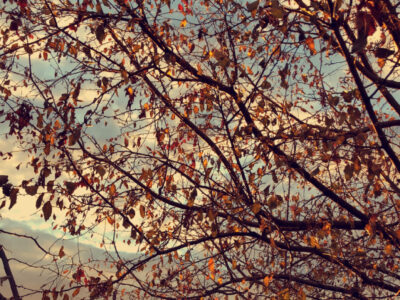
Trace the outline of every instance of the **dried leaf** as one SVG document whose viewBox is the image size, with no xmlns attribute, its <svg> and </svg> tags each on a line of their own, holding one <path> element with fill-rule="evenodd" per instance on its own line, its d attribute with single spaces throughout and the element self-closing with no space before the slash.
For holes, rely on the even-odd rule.
<svg viewBox="0 0 400 300">
<path fill-rule="evenodd" d="M 305 42 L 312 53 L 314 55 L 318 52 L 316 51 L 314 42 L 313 38 L 309 37 L 307 38 L 306 38 Z"/>
<path fill-rule="evenodd" d="M 212 258 L 210 258 L 208 262 L 208 268 L 211 273 L 214 273 L 215 271 L 215 266 L 214 259 Z"/>
<path fill-rule="evenodd" d="M 76 184 L 73 182 L 65 182 L 65 186 L 69 195 L 72 195 L 76 188 Z"/>
<path fill-rule="evenodd" d="M 36 185 L 32 186 L 25 186 L 25 190 L 27 194 L 32 196 L 35 195 L 36 195 L 38 188 L 38 186 Z"/>
<path fill-rule="evenodd" d="M 206 168 L 208 163 L 208 161 L 209 160 L 205 159 L 204 158 L 203 163 L 204 168 Z"/>
<path fill-rule="evenodd" d="M 102 177 L 105 175 L 106 171 L 103 166 L 99 165 L 98 165 L 95 170 L 96 170 L 97 173 Z"/>
<path fill-rule="evenodd" d="M 0 187 L 1 187 L 8 182 L 8 176 L 6 175 L 0 175 Z"/>
<path fill-rule="evenodd" d="M 101 44 L 104 40 L 106 36 L 105 32 L 105 28 L 103 24 L 97 27 L 95 32 L 96 38 L 99 42 Z"/>
<path fill-rule="evenodd" d="M 110 187 L 109 192 L 110 196 L 114 196 L 116 192 L 116 188 L 114 184 L 113 183 Z"/>
<path fill-rule="evenodd" d="M 77 290 L 76 288 L 72 294 L 73 297 L 77 296 L 79 294 L 80 290 L 80 288 L 77 288 Z"/>
<path fill-rule="evenodd" d="M 143 219 L 145 216 L 145 208 L 142 204 L 140 207 L 140 214 Z"/>
<path fill-rule="evenodd" d="M 271 15 L 278 19 L 280 19 L 284 17 L 285 16 L 285 12 L 283 8 L 279 6 L 275 7 L 272 7 L 270 11 Z"/>
<path fill-rule="evenodd" d="M 37 209 L 41 206 L 44 196 L 44 193 L 42 193 L 42 195 L 41 193 L 37 199 L 36 204 L 37 205 L 35 205 Z"/>
<path fill-rule="evenodd" d="M 258 202 L 257 202 L 253 204 L 251 210 L 252 208 L 253 213 L 256 214 L 261 210 L 261 204 Z"/>
<path fill-rule="evenodd" d="M 48 201 L 43 205 L 42 212 L 43 210 L 43 215 L 46 222 L 50 217 L 52 213 L 52 206 L 50 201 Z"/>
<path fill-rule="evenodd" d="M 375 57 L 380 58 L 386 58 L 395 53 L 395 51 L 388 49 L 384 48 L 380 48 L 380 47 L 376 49 L 374 53 Z"/>
<path fill-rule="evenodd" d="M 249 12 L 253 12 L 252 11 L 257 9 L 259 4 L 259 0 L 255 0 L 257 1 L 254 1 L 250 3 L 246 3 L 246 7 Z"/>
<path fill-rule="evenodd" d="M 59 251 L 59 257 L 61 258 L 65 256 L 64 247 L 65 246 L 62 246 Z"/>
<path fill-rule="evenodd" d="M 10 201 L 11 199 L 10 203 L 9 208 L 10 210 L 16 203 L 17 198 L 18 190 L 17 188 L 13 188 L 10 192 Z"/>
<path fill-rule="evenodd" d="M 183 19 L 180 24 L 180 27 L 186 27 L 187 23 L 187 20 L 185 19 Z"/>
<path fill-rule="evenodd" d="M 269 286 L 269 285 L 272 280 L 273 276 L 265 276 L 263 280 L 264 285 L 267 287 Z"/>
</svg>

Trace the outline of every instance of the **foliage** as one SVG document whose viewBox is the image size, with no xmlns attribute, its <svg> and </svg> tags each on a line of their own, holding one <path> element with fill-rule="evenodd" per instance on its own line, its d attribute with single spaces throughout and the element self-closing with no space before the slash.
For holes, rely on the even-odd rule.
<svg viewBox="0 0 400 300">
<path fill-rule="evenodd" d="M 400 45 L 399 3 L 390 0 L 256 1 L 221 0 L 217 1 L 123 0 L 34 0 L 6 0 L 1 10 L 1 122 L 8 126 L 6 138 L 14 140 L 27 155 L 25 163 L 33 168 L 34 176 L 18 183 L 0 176 L 4 196 L 3 209 L 10 208 L 26 194 L 37 197 L 36 208 L 48 223 L 74 236 L 92 236 L 104 232 L 100 246 L 110 245 L 117 253 L 122 245 L 130 246 L 132 257 L 117 255 L 110 274 L 85 262 L 59 268 L 53 285 L 42 287 L 43 298 L 60 295 L 67 299 L 86 289 L 93 299 L 97 297 L 187 299 L 232 297 L 250 299 L 303 299 L 366 298 L 393 297 L 400 289 L 398 266 L 400 239 L 399 139 L 400 107 L 398 102 Z M 55 261 L 69 255 L 61 249 Z M 13 153 L 1 153 L 6 160 Z"/>
</svg>

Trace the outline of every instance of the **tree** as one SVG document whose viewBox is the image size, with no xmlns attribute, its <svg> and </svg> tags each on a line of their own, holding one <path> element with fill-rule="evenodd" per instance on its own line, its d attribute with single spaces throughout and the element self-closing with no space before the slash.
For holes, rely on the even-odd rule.
<svg viewBox="0 0 400 300">
<path fill-rule="evenodd" d="M 92 297 L 183 299 L 216 298 L 271 299 L 386 298 L 399 294 L 400 199 L 399 118 L 398 88 L 400 33 L 399 4 L 391 0 L 323 1 L 230 1 L 110 0 L 94 1 L 8 0 L 2 8 L 2 47 L 1 62 L 2 122 L 8 126 L 7 138 L 16 141 L 34 172 L 33 176 L 17 183 L 3 176 L 1 182 L 6 206 L 10 208 L 25 194 L 37 197 L 36 207 L 46 221 L 73 236 L 89 235 L 104 232 L 100 246 L 110 245 L 117 254 L 112 273 L 102 272 L 101 267 L 83 261 L 58 269 L 56 285 L 42 287 L 43 296 L 77 294 L 86 288 Z M 120 245 L 130 245 L 131 257 L 119 254 Z M 61 249 L 56 261 L 61 262 L 66 253 Z M 3 153 L 5 159 L 13 154 Z"/>
</svg>

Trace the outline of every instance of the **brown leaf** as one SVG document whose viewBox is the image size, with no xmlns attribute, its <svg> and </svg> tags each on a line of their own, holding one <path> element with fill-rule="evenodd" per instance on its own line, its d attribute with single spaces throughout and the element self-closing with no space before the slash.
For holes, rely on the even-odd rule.
<svg viewBox="0 0 400 300">
<path fill-rule="evenodd" d="M 8 176 L 6 175 L 0 175 L 0 187 L 1 187 L 8 182 Z"/>
<path fill-rule="evenodd" d="M 52 206 L 50 201 L 48 201 L 43 205 L 42 212 L 43 210 L 43 215 L 46 222 L 50 217 L 52 213 Z"/>
<path fill-rule="evenodd" d="M 59 256 L 61 259 L 64 255 L 65 257 L 64 246 L 62 246 L 59 251 Z"/>
<path fill-rule="evenodd" d="M 145 216 L 145 208 L 142 204 L 140 207 L 140 214 L 143 219 Z"/>
<path fill-rule="evenodd" d="M 38 186 L 36 185 L 32 186 L 25 186 L 25 190 L 27 194 L 32 196 L 35 195 L 36 195 L 38 188 Z"/>
<path fill-rule="evenodd" d="M 69 195 L 72 195 L 76 188 L 76 186 L 74 182 L 65 182 L 65 184 L 67 191 Z"/>
<path fill-rule="evenodd" d="M 395 53 L 395 51 L 388 49 L 384 48 L 380 48 L 380 47 L 376 49 L 374 53 L 375 57 L 380 58 L 386 58 Z"/>
<path fill-rule="evenodd" d="M 13 188 L 10 193 L 10 201 L 11 199 L 9 209 L 11 209 L 16 203 L 17 198 L 18 190 L 17 188 Z"/>
<path fill-rule="evenodd" d="M 95 32 L 96 38 L 99 42 L 101 44 L 104 40 L 106 36 L 105 29 L 104 25 L 102 24 L 97 27 Z"/>
<path fill-rule="evenodd" d="M 106 172 L 106 171 L 103 166 L 100 165 L 96 167 L 96 171 L 102 178 Z"/>
<path fill-rule="evenodd" d="M 41 205 L 44 197 L 44 193 L 42 193 L 42 195 L 41 193 L 37 199 L 36 204 L 36 208 L 38 209 Z"/>
</svg>

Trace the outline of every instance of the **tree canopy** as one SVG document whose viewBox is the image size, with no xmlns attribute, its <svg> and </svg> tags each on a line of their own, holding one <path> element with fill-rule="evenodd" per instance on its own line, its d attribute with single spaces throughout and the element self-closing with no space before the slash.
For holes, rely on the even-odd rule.
<svg viewBox="0 0 400 300">
<path fill-rule="evenodd" d="M 91 298 L 156 299 L 375 299 L 393 297 L 400 292 L 399 256 L 400 252 L 400 179 L 399 140 L 400 113 L 399 94 L 400 4 L 394 0 L 258 0 L 249 2 L 237 0 L 4 0 L 0 10 L 0 104 L 2 138 L 15 147 L 0 154 L 4 160 L 24 155 L 16 171 L 19 177 L 3 174 L 0 178 L 3 194 L 0 213 L 28 197 L 36 197 L 36 210 L 49 227 L 72 236 L 99 240 L 99 246 L 113 252 L 111 270 L 95 260 L 74 260 L 62 247 L 57 254 L 42 248 L 54 261 L 45 267 L 52 270 L 55 278 L 37 291 L 46 299 L 78 299 L 85 290 Z M 129 249 L 129 255 L 122 254 L 121 249 Z"/>
</svg>

